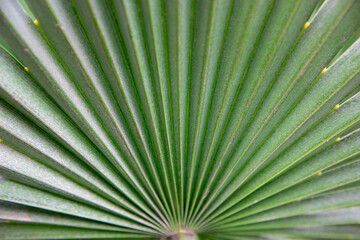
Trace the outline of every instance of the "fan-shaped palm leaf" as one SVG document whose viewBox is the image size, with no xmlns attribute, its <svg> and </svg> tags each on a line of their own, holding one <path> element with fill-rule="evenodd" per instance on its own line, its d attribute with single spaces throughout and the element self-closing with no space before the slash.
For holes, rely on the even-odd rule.
<svg viewBox="0 0 360 240">
<path fill-rule="evenodd" d="M 63 0 L 0 0 L 0 155 L 0 239 L 121 239 L 144 238 L 201 239 L 332 239 L 359 238 L 360 170 L 360 61 L 360 0 L 292 1 L 253 0 Z"/>
</svg>

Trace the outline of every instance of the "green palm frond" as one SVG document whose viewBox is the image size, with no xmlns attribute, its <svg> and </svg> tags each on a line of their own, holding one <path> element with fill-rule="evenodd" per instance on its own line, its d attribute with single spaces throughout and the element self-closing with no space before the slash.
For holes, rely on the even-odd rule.
<svg viewBox="0 0 360 240">
<path fill-rule="evenodd" d="M 0 0 L 0 239 L 275 239 L 359 239 L 360 204 L 360 0 L 352 0 L 133 0 Z"/>
</svg>

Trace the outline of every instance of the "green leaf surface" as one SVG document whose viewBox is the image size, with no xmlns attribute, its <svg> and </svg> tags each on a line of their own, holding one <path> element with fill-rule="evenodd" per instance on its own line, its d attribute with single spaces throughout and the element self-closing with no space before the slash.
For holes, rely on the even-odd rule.
<svg viewBox="0 0 360 240">
<path fill-rule="evenodd" d="M 360 174 L 360 1 L 355 0 L 120 0 L 0 0 L 0 239 L 283 239 L 357 239 L 359 235 Z"/>
</svg>

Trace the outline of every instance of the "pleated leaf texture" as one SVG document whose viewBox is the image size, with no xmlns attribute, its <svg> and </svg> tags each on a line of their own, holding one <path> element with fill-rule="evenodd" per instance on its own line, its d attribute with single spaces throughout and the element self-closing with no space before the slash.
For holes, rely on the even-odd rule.
<svg viewBox="0 0 360 240">
<path fill-rule="evenodd" d="M 30 0 L 0 0 L 0 194 L 0 239 L 250 239 L 360 239 L 360 0 L 354 0 Z"/>
</svg>

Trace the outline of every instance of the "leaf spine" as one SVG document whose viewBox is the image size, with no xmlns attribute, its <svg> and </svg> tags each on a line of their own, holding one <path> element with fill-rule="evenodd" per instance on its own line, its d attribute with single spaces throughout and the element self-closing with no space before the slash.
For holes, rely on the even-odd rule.
<svg viewBox="0 0 360 240">
<path fill-rule="evenodd" d="M 303 30 L 306 30 L 310 25 L 310 23 L 308 22 L 306 22 L 303 27 Z"/>
<path fill-rule="evenodd" d="M 321 72 L 321 75 L 325 74 L 327 72 L 328 68 L 325 67 Z"/>
</svg>

